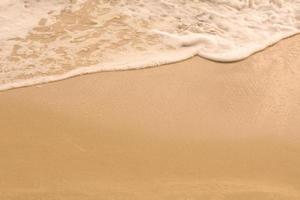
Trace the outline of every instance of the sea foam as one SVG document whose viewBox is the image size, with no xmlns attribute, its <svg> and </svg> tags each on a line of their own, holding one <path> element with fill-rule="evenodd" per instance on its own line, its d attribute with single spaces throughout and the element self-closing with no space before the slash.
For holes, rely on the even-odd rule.
<svg viewBox="0 0 300 200">
<path fill-rule="evenodd" d="M 225 62 L 238 61 L 277 42 L 282 39 L 291 36 L 300 32 L 300 0 L 159 0 L 68 0 L 1 0 L 0 8 L 0 90 L 3 90 L 64 79 L 74 76 L 94 72 L 142 68 L 180 61 L 196 55 L 216 61 Z"/>
</svg>

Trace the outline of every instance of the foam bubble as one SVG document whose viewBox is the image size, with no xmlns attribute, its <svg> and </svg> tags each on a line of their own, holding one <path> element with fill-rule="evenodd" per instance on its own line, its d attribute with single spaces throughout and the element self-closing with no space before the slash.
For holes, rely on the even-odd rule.
<svg viewBox="0 0 300 200">
<path fill-rule="evenodd" d="M 155 1 L 139 0 L 72 0 L 68 1 L 62 0 L 47 1 L 43 0 L 2 0 L 0 6 L 0 90 L 64 79 L 73 76 L 100 71 L 122 70 L 136 68 L 141 68 L 179 61 L 197 55 L 216 61 L 227 62 L 240 60 L 275 43 L 280 40 L 300 32 L 300 0 L 235 0 L 231 1 L 223 0 L 160 0 Z"/>
</svg>

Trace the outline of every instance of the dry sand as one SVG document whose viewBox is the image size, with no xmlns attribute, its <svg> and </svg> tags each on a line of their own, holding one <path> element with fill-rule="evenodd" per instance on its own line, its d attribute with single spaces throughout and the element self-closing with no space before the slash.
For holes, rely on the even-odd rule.
<svg viewBox="0 0 300 200">
<path fill-rule="evenodd" d="M 280 42 L 280 43 L 241 62 L 226 64 L 212 62 L 197 57 L 184 62 L 150 69 L 101 73 L 83 76 L 49 84 L 0 92 L 0 200 L 96 200 L 103 199 L 154 200 L 158 199 L 183 200 L 300 200 L 300 35 Z"/>
</svg>

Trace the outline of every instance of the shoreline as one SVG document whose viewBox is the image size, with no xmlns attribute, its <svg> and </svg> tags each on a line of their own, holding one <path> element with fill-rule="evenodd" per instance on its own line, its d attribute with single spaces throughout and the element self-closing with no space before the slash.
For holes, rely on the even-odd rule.
<svg viewBox="0 0 300 200">
<path fill-rule="evenodd" d="M 187 48 L 184 54 L 180 59 L 172 61 L 160 61 L 151 61 L 157 64 L 148 64 L 141 62 L 142 63 L 137 62 L 136 64 L 127 66 L 123 63 L 118 64 L 114 67 L 109 65 L 101 69 L 101 65 L 97 65 L 86 67 L 80 67 L 75 69 L 59 75 L 55 75 L 40 77 L 33 79 L 16 82 L 10 84 L 0 85 L 0 93 L 9 90 L 33 86 L 37 86 L 54 82 L 59 81 L 67 80 L 68 79 L 90 74 L 97 73 L 113 72 L 133 70 L 140 70 L 144 69 L 160 67 L 166 65 L 170 65 L 179 63 L 191 59 L 195 57 L 199 57 L 209 61 L 223 64 L 230 63 L 242 62 L 242 61 L 275 45 L 288 39 L 293 37 L 297 37 L 300 33 L 298 32 L 286 36 L 281 39 L 275 39 L 267 44 L 264 48 L 258 48 L 252 53 L 246 53 L 246 55 L 238 59 L 220 60 L 207 57 L 199 55 L 191 55 L 187 56 L 186 53 L 190 51 Z M 176 52 L 165 52 L 164 57 L 172 57 L 176 56 Z M 111 68 L 111 67 L 116 69 L 104 69 L 107 68 Z M 117 67 L 119 66 L 125 66 L 123 67 Z M 168 56 L 166 55 L 171 54 Z"/>
</svg>

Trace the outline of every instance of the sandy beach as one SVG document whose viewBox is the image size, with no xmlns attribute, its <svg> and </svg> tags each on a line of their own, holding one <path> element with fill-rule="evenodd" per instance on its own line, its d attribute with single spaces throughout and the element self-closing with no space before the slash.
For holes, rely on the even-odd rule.
<svg viewBox="0 0 300 200">
<path fill-rule="evenodd" d="M 197 57 L 175 64 L 139 70 L 97 73 L 52 83 L 0 92 L 0 200 L 67 200 L 132 199 L 210 200 L 300 200 L 300 40 L 300 35 L 282 41 L 277 44 L 242 61 L 228 64 L 213 62 Z"/>
</svg>

